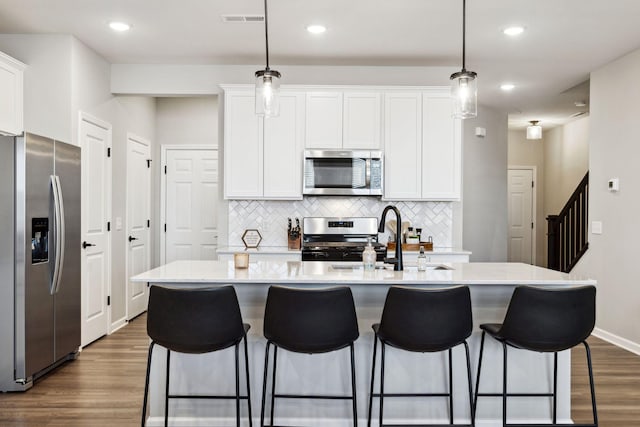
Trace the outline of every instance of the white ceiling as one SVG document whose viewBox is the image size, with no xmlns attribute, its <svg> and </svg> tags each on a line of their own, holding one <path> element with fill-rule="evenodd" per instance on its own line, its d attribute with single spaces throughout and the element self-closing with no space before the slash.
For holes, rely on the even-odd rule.
<svg viewBox="0 0 640 427">
<path fill-rule="evenodd" d="M 588 101 L 588 78 L 591 71 L 640 47 L 640 0 L 467 0 L 467 69 L 477 72 L 479 77 L 479 102 L 509 113 L 510 127 L 521 127 L 529 120 L 538 119 L 548 126 L 564 122 L 573 114 L 588 109 L 575 107 L 574 101 Z M 235 24 L 222 22 L 221 15 L 234 14 L 263 15 L 263 0 L 0 0 L 0 33 L 71 33 L 113 63 L 264 64 L 264 26 L 260 23 Z M 270 61 L 273 68 L 283 65 L 451 66 L 453 71 L 461 67 L 462 19 L 462 0 L 269 0 Z M 133 29 L 123 34 L 115 34 L 106 25 L 111 19 L 131 23 Z M 329 30 L 319 37 L 307 33 L 304 28 L 310 23 L 323 23 Z M 505 36 L 501 29 L 516 24 L 527 29 L 516 39 Z M 507 80 L 517 86 L 511 93 L 503 93 L 498 86 Z"/>
</svg>

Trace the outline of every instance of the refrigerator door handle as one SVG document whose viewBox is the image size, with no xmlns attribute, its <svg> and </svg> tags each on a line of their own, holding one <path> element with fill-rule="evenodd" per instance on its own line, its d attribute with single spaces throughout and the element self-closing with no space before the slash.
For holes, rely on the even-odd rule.
<svg viewBox="0 0 640 427">
<path fill-rule="evenodd" d="M 60 181 L 59 176 L 55 175 L 55 180 L 57 188 L 58 195 L 59 213 L 59 231 L 60 231 L 58 259 L 57 265 L 58 269 L 58 275 L 56 285 L 54 289 L 54 293 L 58 293 L 60 286 L 64 263 L 65 255 L 65 243 L 66 229 L 64 205 L 64 199 L 62 191 L 62 187 Z"/>
<path fill-rule="evenodd" d="M 54 236 L 53 240 L 54 244 L 54 251 L 55 257 L 53 261 L 53 272 L 50 285 L 50 295 L 56 294 L 61 271 L 60 262 L 62 257 L 63 245 L 61 245 L 61 240 L 63 236 L 61 228 L 61 224 L 59 182 L 58 177 L 54 175 L 50 175 L 50 180 L 53 198 L 53 230 Z"/>
</svg>

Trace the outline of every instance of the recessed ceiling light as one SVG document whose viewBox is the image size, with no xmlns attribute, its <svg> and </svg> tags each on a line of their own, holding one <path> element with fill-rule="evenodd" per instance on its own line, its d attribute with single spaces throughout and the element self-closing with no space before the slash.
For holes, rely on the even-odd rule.
<svg viewBox="0 0 640 427">
<path fill-rule="evenodd" d="M 120 32 L 128 31 L 131 28 L 129 24 L 122 22 L 114 21 L 109 23 L 109 26 L 112 30 Z"/>
<path fill-rule="evenodd" d="M 320 34 L 325 32 L 326 31 L 326 27 L 322 25 L 314 24 L 315 25 L 311 25 L 307 26 L 307 31 L 313 34 Z"/>
<path fill-rule="evenodd" d="M 515 36 L 519 35 L 524 32 L 524 28 L 519 26 L 512 26 L 514 27 L 509 27 L 503 30 L 503 34 L 510 36 Z"/>
<path fill-rule="evenodd" d="M 511 83 L 505 83 L 500 86 L 501 90 L 506 91 L 510 91 L 514 89 L 515 87 L 515 85 Z"/>
</svg>

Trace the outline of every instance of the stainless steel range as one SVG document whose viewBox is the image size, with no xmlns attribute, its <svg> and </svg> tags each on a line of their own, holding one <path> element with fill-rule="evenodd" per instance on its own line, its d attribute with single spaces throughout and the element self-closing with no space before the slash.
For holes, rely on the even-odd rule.
<svg viewBox="0 0 640 427">
<path fill-rule="evenodd" d="M 302 261 L 362 261 L 362 253 L 370 238 L 379 262 L 383 261 L 387 251 L 386 246 L 378 242 L 378 218 L 362 217 L 305 217 L 303 221 Z"/>
</svg>

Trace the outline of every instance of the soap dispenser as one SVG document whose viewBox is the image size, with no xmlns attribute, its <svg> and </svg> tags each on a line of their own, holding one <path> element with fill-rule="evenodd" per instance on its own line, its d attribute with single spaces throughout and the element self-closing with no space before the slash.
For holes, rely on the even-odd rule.
<svg viewBox="0 0 640 427">
<path fill-rule="evenodd" d="M 418 271 L 426 271 L 427 269 L 427 258 L 425 254 L 424 246 L 420 246 L 419 253 L 417 260 L 417 267 Z"/>
<path fill-rule="evenodd" d="M 371 243 L 371 238 L 369 238 L 368 243 L 364 250 L 362 254 L 362 258 L 363 264 L 365 270 L 374 270 L 376 261 L 377 255 Z"/>
</svg>

